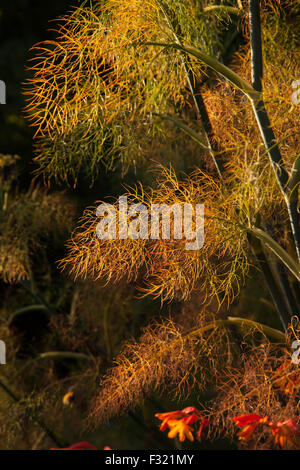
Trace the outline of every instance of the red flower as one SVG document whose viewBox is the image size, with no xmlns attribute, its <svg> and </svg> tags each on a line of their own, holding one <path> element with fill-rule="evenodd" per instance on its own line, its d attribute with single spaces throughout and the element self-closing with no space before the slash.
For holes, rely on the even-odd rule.
<svg viewBox="0 0 300 470">
<path fill-rule="evenodd" d="M 182 413 L 186 414 L 195 413 L 196 413 L 200 414 L 199 410 L 196 408 L 192 406 L 188 406 L 190 407 L 187 407 L 182 410 L 181 409 Z"/>
<path fill-rule="evenodd" d="M 239 427 L 243 427 L 243 428 L 238 434 L 239 440 L 243 441 L 248 442 L 252 436 L 254 432 L 259 426 L 261 424 L 269 424 L 269 418 L 267 417 L 263 417 L 259 415 L 255 414 L 249 414 L 247 415 L 243 415 L 235 417 L 233 419 Z"/>
<path fill-rule="evenodd" d="M 52 448 L 49 450 L 98 450 L 97 448 L 88 442 L 82 441 L 84 442 L 79 442 L 72 445 L 68 447 L 64 448 Z"/>
<path fill-rule="evenodd" d="M 198 409 L 192 406 L 183 409 L 170 412 L 162 413 L 158 413 L 154 415 L 163 422 L 160 427 L 161 432 L 169 428 L 170 430 L 168 434 L 168 438 L 173 438 L 178 435 L 180 441 L 183 442 L 187 437 L 190 441 L 194 441 L 193 430 L 194 432 L 192 425 L 198 421 L 202 419 L 200 413 Z M 200 427 L 197 434 L 198 439 L 200 439 L 202 432 L 204 428 L 209 422 L 209 420 L 205 419 L 200 422 Z"/>
<path fill-rule="evenodd" d="M 248 414 L 246 415 L 241 415 L 233 418 L 233 421 L 235 421 L 237 425 L 237 426 L 242 427 L 246 425 L 251 424 L 255 422 L 259 422 L 263 417 L 259 415 L 255 414 Z"/>
<path fill-rule="evenodd" d="M 211 422 L 207 419 L 203 419 L 201 423 L 199 429 L 197 433 L 197 439 L 200 441 L 202 437 L 202 435 L 203 429 Z"/>
<path fill-rule="evenodd" d="M 275 443 L 282 448 L 289 444 L 294 446 L 296 437 L 300 437 L 300 426 L 297 425 L 293 419 L 289 419 L 285 421 L 274 424 L 268 417 L 261 417 L 260 415 L 250 414 L 248 415 L 244 415 L 233 418 L 233 419 L 239 427 L 244 427 L 238 434 L 240 440 L 248 441 L 250 439 L 254 432 L 260 424 L 265 424 L 272 433 L 274 437 Z"/>
<path fill-rule="evenodd" d="M 155 416 L 156 417 L 162 421 L 162 423 L 160 427 L 160 430 L 163 431 L 167 429 L 169 420 L 174 419 L 180 418 L 184 416 L 184 414 L 181 410 L 178 410 L 169 412 L 161 413 L 156 413 Z"/>
<path fill-rule="evenodd" d="M 193 414 L 187 417 L 181 419 L 186 423 L 186 424 L 191 425 L 193 424 L 200 419 L 200 416 L 199 416 L 194 413 Z"/>
</svg>

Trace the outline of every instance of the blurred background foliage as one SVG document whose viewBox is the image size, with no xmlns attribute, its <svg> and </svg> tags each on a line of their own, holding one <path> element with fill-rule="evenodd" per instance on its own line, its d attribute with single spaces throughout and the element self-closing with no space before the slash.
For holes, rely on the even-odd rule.
<svg viewBox="0 0 300 470">
<path fill-rule="evenodd" d="M 89 174 L 79 167 L 75 187 L 54 181 L 48 187 L 42 176 L 34 173 L 36 169 L 33 130 L 25 119 L 23 85 L 25 80 L 32 77 L 32 71 L 27 69 L 28 61 L 34 54 L 29 50 L 35 43 L 56 38 L 51 21 L 66 13 L 77 2 L 54 0 L 48 3 L 32 0 L 16 0 L 0 3 L 0 77 L 7 85 L 7 105 L 0 105 L 0 173 L 2 210 L 0 217 L 0 338 L 7 344 L 7 365 L 0 365 L 0 449 L 44 449 L 63 446 L 82 440 L 88 440 L 100 449 L 107 445 L 116 449 L 146 449 L 179 447 L 179 443 L 159 432 L 154 416 L 157 411 L 175 409 L 199 401 L 199 397 L 191 393 L 188 402 L 171 401 L 166 394 L 160 395 L 155 392 L 151 398 L 141 399 L 136 410 L 107 424 L 91 428 L 88 422 L 91 401 L 97 393 L 99 381 L 106 369 L 120 351 L 123 343 L 140 335 L 142 328 L 155 318 L 183 314 L 185 307 L 197 312 L 202 301 L 194 294 L 187 305 L 177 301 L 162 305 L 159 300 L 140 298 L 135 283 L 120 283 L 116 286 L 86 280 L 74 281 L 58 270 L 57 261 L 65 255 L 65 244 L 84 209 L 96 200 L 118 195 L 124 191 L 124 184 L 132 185 L 139 181 L 150 185 L 153 181 L 153 175 L 149 170 L 149 155 L 155 154 L 155 160 L 166 163 L 172 154 L 172 166 L 179 172 L 189 172 L 196 164 L 203 169 L 209 168 L 208 158 L 199 158 L 198 146 L 169 123 L 163 125 L 163 133 L 155 140 L 149 139 L 146 157 L 139 164 L 127 167 L 127 173 L 119 163 L 111 171 L 102 166 L 92 182 Z M 231 307 L 231 312 L 280 328 L 270 297 L 264 286 L 261 273 L 250 266 L 247 283 Z M 231 64 L 234 54 L 245 45 L 243 24 L 233 15 L 224 22 L 218 19 L 219 33 L 212 51 L 226 64 Z M 235 448 L 236 444 L 229 438 L 212 443 L 206 442 L 196 445 L 200 448 Z M 204 74 L 203 79 L 206 83 L 206 99 L 210 100 L 210 87 L 218 86 L 212 76 Z M 191 104 L 186 101 L 183 113 L 189 113 Z M 209 391 L 202 398 L 211 399 Z M 220 118 L 216 109 L 215 119 Z M 188 30 L 190 24 L 182 24 Z M 173 139 L 168 139 L 168 131 Z"/>
</svg>

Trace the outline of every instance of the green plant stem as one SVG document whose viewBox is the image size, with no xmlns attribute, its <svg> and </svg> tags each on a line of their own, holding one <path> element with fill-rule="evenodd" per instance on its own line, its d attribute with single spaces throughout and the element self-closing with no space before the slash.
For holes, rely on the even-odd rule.
<svg viewBox="0 0 300 470">
<path fill-rule="evenodd" d="M 249 18 L 251 34 L 251 39 L 250 43 L 252 60 L 251 63 L 252 81 L 252 85 L 254 89 L 260 92 L 262 91 L 263 62 L 262 52 L 261 33 L 260 10 L 259 5 L 261 0 L 250 0 L 249 9 Z"/>
<path fill-rule="evenodd" d="M 273 254 L 286 266 L 300 283 L 300 263 L 296 260 L 283 248 L 266 232 L 256 227 L 248 227 L 240 223 L 229 220 L 219 217 L 214 217 L 212 218 L 221 221 L 240 228 L 241 230 L 248 234 L 252 235 L 256 238 L 261 241 L 263 245 L 267 250 Z M 205 216 L 208 218 L 210 216 Z"/>
<path fill-rule="evenodd" d="M 274 260 L 265 252 L 266 257 L 266 261 L 267 261 L 273 274 L 274 278 L 277 282 L 282 292 L 283 297 L 287 307 L 287 312 L 288 310 L 291 319 L 293 315 L 297 315 L 300 310 L 300 306 L 297 305 L 297 301 L 294 293 L 291 287 L 290 280 L 288 277 L 285 265 Z M 264 224 L 264 231 L 268 234 L 268 227 Z"/>
<path fill-rule="evenodd" d="M 285 297 L 280 290 L 269 264 L 268 260 L 263 250 L 261 241 L 260 241 L 251 234 L 248 234 L 248 240 L 252 249 L 265 280 L 267 286 L 278 315 L 282 325 L 285 331 L 291 317 L 288 314 L 288 308 Z"/>
<path fill-rule="evenodd" d="M 181 51 L 196 58 L 200 61 L 204 63 L 218 74 L 222 76 L 236 87 L 241 91 L 250 99 L 256 100 L 261 99 L 261 93 L 256 91 L 250 84 L 235 72 L 231 69 L 213 57 L 205 53 L 201 50 L 193 46 L 187 45 L 181 45 L 177 43 L 159 43 L 149 42 L 144 45 L 150 45 L 163 47 L 168 48 L 173 48 Z"/>
<path fill-rule="evenodd" d="M 35 311 L 48 311 L 47 307 L 43 304 L 37 304 L 33 305 L 30 305 L 17 310 L 18 311 L 13 312 L 9 318 L 8 323 L 9 324 L 18 316 L 28 312 Z"/>
<path fill-rule="evenodd" d="M 194 100 L 197 111 L 198 116 L 202 124 L 203 129 L 211 156 L 220 179 L 222 179 L 222 174 L 224 171 L 224 166 L 221 154 L 220 149 L 213 137 L 214 135 L 212 126 L 203 97 L 199 90 L 196 92 L 196 83 L 194 86 L 194 79 L 188 66 L 185 63 L 185 69 L 187 74 L 189 86 Z M 217 161 L 216 157 L 217 152 L 219 156 Z"/>
<path fill-rule="evenodd" d="M 296 159 L 294 163 L 287 189 L 287 192 L 291 201 L 295 201 L 295 203 L 298 199 L 298 189 L 300 182 L 300 154 Z"/>
<path fill-rule="evenodd" d="M 50 351 L 41 354 L 31 359 L 26 361 L 19 370 L 17 374 L 14 376 L 10 382 L 18 376 L 24 373 L 26 369 L 37 362 L 41 362 L 48 359 L 52 360 L 67 359 L 91 361 L 92 357 L 82 353 L 78 353 L 70 351 Z"/>
<path fill-rule="evenodd" d="M 175 124 L 175 125 L 189 136 L 196 142 L 204 149 L 206 150 L 210 150 L 210 148 L 205 145 L 202 141 L 203 140 L 201 135 L 194 131 L 191 127 L 187 126 L 184 122 L 179 120 L 173 116 L 169 115 L 161 114 L 157 114 L 153 113 L 154 116 L 157 116 L 161 118 L 161 119 L 168 120 Z"/>
<path fill-rule="evenodd" d="M 228 325 L 237 325 L 242 327 L 245 325 L 248 327 L 252 327 L 263 333 L 267 336 L 273 339 L 278 342 L 285 343 L 286 341 L 285 333 L 281 331 L 255 321 L 244 318 L 238 317 L 231 317 L 229 316 L 226 321 Z"/>
<path fill-rule="evenodd" d="M 221 11 L 226 12 L 230 14 L 234 14 L 237 15 L 241 14 L 242 10 L 238 8 L 224 5 L 210 5 L 208 6 L 203 8 L 203 12 L 207 13 L 210 12 Z"/>
<path fill-rule="evenodd" d="M 34 359 L 38 361 L 48 359 L 65 359 L 84 360 L 91 360 L 91 357 L 85 354 L 69 351 L 50 351 L 41 354 Z"/>
<path fill-rule="evenodd" d="M 299 283 L 295 280 L 293 280 L 291 284 L 292 284 L 292 289 L 294 293 L 295 297 L 297 301 L 297 304 L 300 306 L 300 289 Z M 299 309 L 297 314 L 299 317 L 300 308 L 299 306 Z"/>
<path fill-rule="evenodd" d="M 289 177 L 287 172 L 284 166 L 284 163 L 271 125 L 263 100 L 262 99 L 258 101 L 252 99 L 252 105 L 259 129 L 269 156 L 271 164 L 275 174 L 281 190 L 284 196 L 286 196 L 285 188 L 287 184 Z"/>
<path fill-rule="evenodd" d="M 286 301 L 289 307 L 289 309 L 291 316 L 298 315 L 300 311 L 300 309 L 297 303 L 294 293 L 292 289 L 288 278 L 283 266 L 277 263 L 276 267 L 277 269 L 276 270 L 280 279 L 280 282 L 283 290 L 285 294 Z"/>
<path fill-rule="evenodd" d="M 300 260 L 300 216 L 298 208 L 298 200 L 296 201 L 292 201 L 288 199 L 287 202 L 289 216 L 290 218 L 293 237 L 295 241 L 295 245 L 298 258 L 299 262 Z"/>
<path fill-rule="evenodd" d="M 289 255 L 289 253 L 280 246 L 275 240 L 270 237 L 267 233 L 260 229 L 255 227 L 245 229 L 249 233 L 250 233 L 260 240 L 267 249 L 277 257 L 291 272 L 295 276 L 298 281 L 300 281 L 300 264 L 296 261 L 295 261 L 293 257 Z"/>
<path fill-rule="evenodd" d="M 281 322 L 284 329 L 286 330 L 289 322 L 291 318 L 288 312 L 289 311 L 288 306 L 286 302 L 286 296 L 283 295 L 279 287 L 276 282 L 275 278 L 269 265 L 267 259 L 262 250 L 260 254 L 261 255 L 257 255 L 258 262 L 263 274 L 271 296 Z"/>
<path fill-rule="evenodd" d="M 203 333 L 219 326 L 235 326 L 237 325 L 242 327 L 246 326 L 254 328 L 275 340 L 284 343 L 286 342 L 285 334 L 281 331 L 260 323 L 255 321 L 244 318 L 238 317 L 227 317 L 227 319 L 216 320 L 216 321 L 205 326 L 195 330 L 190 331 L 185 335 L 190 337 L 197 336 Z"/>
<path fill-rule="evenodd" d="M 292 200 L 289 196 L 289 188 L 287 187 L 289 176 L 285 168 L 283 160 L 272 128 L 270 122 L 262 97 L 258 100 L 252 99 L 252 105 L 254 112 L 260 131 L 262 137 L 269 156 L 272 167 L 283 195 L 286 202 L 293 236 L 298 259 L 300 262 L 300 217 L 297 209 L 298 201 L 297 195 L 298 191 L 295 191 Z M 257 92 L 262 92 L 263 65 L 262 51 L 261 30 L 260 7 L 260 0 L 249 0 L 250 30 L 251 57 L 252 73 L 252 86 Z"/>
<path fill-rule="evenodd" d="M 201 93 L 199 89 L 199 84 L 196 83 L 190 68 L 189 63 L 188 57 L 185 58 L 182 54 L 182 61 L 185 71 L 188 83 L 195 106 L 196 112 L 199 120 L 200 120 L 207 143 L 208 148 L 220 179 L 222 179 L 223 165 L 221 158 L 216 159 L 215 154 L 218 153 L 220 154 L 220 150 L 213 137 L 214 134 L 210 119 L 207 111 L 206 106 Z M 166 21 L 172 33 L 176 43 L 181 48 L 181 43 L 175 30 L 165 10 L 158 0 L 158 3 Z"/>
</svg>

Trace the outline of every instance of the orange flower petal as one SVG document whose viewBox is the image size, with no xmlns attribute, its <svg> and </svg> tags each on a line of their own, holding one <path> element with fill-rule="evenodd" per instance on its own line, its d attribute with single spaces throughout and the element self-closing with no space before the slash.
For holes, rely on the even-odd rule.
<svg viewBox="0 0 300 470">
<path fill-rule="evenodd" d="M 233 421 L 235 421 L 237 425 L 237 426 L 242 427 L 249 424 L 260 421 L 263 417 L 259 415 L 255 414 L 248 414 L 246 415 L 241 415 L 233 418 Z"/>
<path fill-rule="evenodd" d="M 178 434 L 179 440 L 181 442 L 185 441 L 186 438 L 190 440 L 190 441 L 194 441 L 194 437 L 192 433 L 192 428 L 188 425 L 182 419 L 180 420 L 171 420 L 167 423 L 170 428 L 168 435 L 169 438 L 173 438 L 177 436 Z"/>
</svg>

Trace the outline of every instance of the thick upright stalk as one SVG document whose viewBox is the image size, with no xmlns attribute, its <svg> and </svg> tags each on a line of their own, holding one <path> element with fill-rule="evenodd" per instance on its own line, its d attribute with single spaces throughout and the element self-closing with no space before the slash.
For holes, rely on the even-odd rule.
<svg viewBox="0 0 300 470">
<path fill-rule="evenodd" d="M 288 324 L 292 316 L 287 312 L 289 312 L 289 308 L 285 300 L 285 296 L 282 293 L 278 284 L 277 283 L 269 264 L 264 252 L 262 248 L 261 242 L 249 234 L 248 237 L 249 242 L 255 255 L 256 259 L 264 277 L 267 286 L 282 325 L 286 331 L 286 329 Z"/>
<path fill-rule="evenodd" d="M 254 89 L 258 91 L 262 91 L 263 62 L 262 53 L 261 31 L 260 12 L 259 3 L 260 5 L 260 0 L 250 0 L 250 20 L 251 42 L 251 51 L 252 61 L 251 65 L 252 79 L 252 85 Z"/>
<path fill-rule="evenodd" d="M 275 267 L 277 274 L 278 272 L 279 280 L 280 284 L 285 297 L 285 300 L 289 308 L 289 311 L 291 316 L 298 315 L 300 310 L 295 297 L 294 293 L 292 289 L 287 275 L 283 266 L 278 263 L 277 263 Z"/>
<path fill-rule="evenodd" d="M 198 118 L 202 124 L 202 126 L 210 153 L 219 176 L 222 180 L 223 164 L 220 150 L 213 138 L 213 130 L 209 116 L 207 111 L 206 106 L 200 91 L 195 82 L 193 75 L 189 66 L 189 62 L 187 57 L 182 56 L 182 60 L 185 70 L 188 82 L 189 87 L 193 98 Z M 176 44 L 181 45 L 180 41 L 174 27 L 171 22 L 167 14 L 160 1 L 158 3 L 166 21 L 172 33 L 175 40 Z M 215 154 L 218 153 L 219 157 L 217 161 Z"/>
<path fill-rule="evenodd" d="M 222 179 L 222 174 L 224 170 L 223 163 L 221 159 L 220 150 L 213 138 L 213 130 L 209 116 L 206 107 L 205 103 L 199 89 L 197 91 L 195 86 L 193 77 L 187 63 L 187 59 L 183 59 L 185 68 L 188 80 L 189 85 L 194 101 L 198 117 L 202 124 L 203 129 L 210 152 L 212 158 L 216 169 L 220 178 Z M 217 161 L 215 154 L 218 153 L 219 157 Z"/>
<path fill-rule="evenodd" d="M 291 222 L 292 232 L 295 243 L 297 254 L 299 260 L 300 262 L 300 215 L 298 209 L 298 201 L 294 201 L 289 199 L 287 201 L 289 215 Z"/>
<path fill-rule="evenodd" d="M 272 128 L 270 122 L 263 100 L 262 99 L 258 101 L 252 100 L 252 104 L 255 115 L 259 128 L 262 137 L 269 156 L 271 164 L 284 197 L 286 197 L 285 188 L 288 182 L 289 177 L 284 165 L 280 151 Z"/>
<path fill-rule="evenodd" d="M 297 191 L 294 191 L 293 198 L 291 198 L 287 187 L 289 176 L 285 168 L 279 148 L 264 104 L 262 96 L 259 100 L 253 99 L 252 104 L 256 119 L 275 174 L 280 188 L 282 192 L 286 202 L 290 219 L 291 227 L 298 259 L 300 262 L 300 217 L 297 208 L 298 200 L 297 195 Z M 262 88 L 263 67 L 261 33 L 260 8 L 260 0 L 250 0 L 249 6 L 250 14 L 250 35 L 251 49 L 252 71 L 252 85 L 255 90 L 261 92 Z"/>
</svg>

